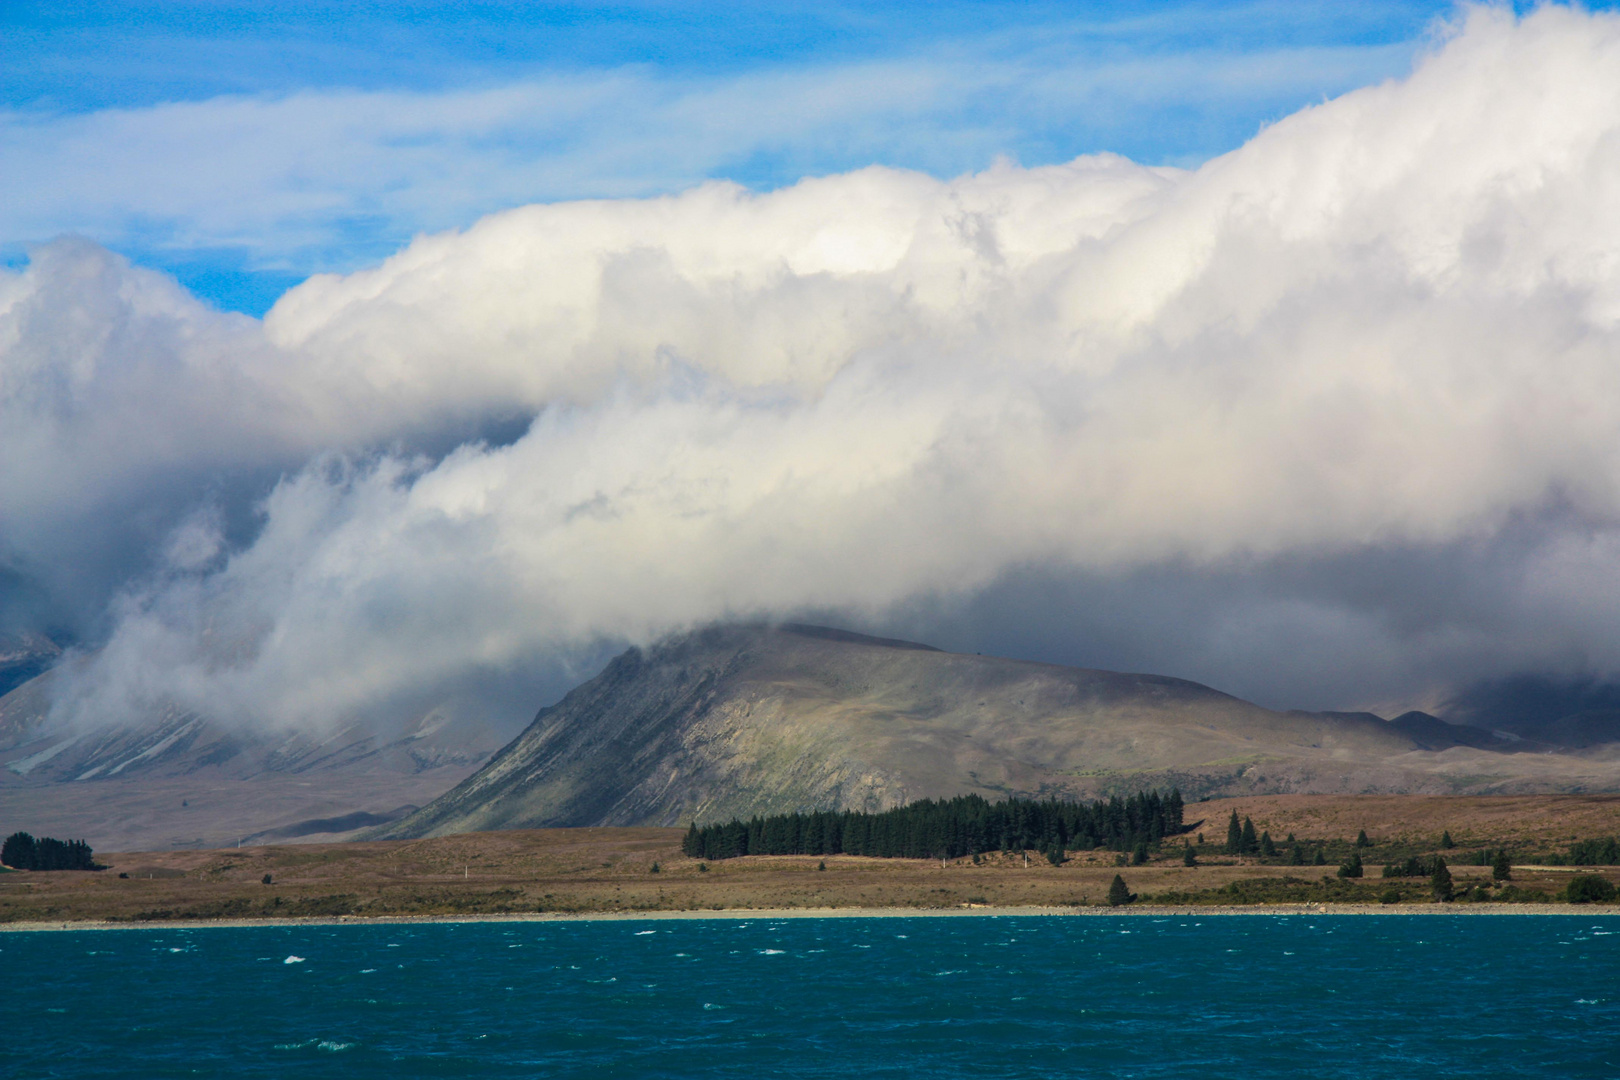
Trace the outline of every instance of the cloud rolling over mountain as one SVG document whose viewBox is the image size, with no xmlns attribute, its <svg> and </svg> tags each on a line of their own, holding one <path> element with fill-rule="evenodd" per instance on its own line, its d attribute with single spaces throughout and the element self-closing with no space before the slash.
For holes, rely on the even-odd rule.
<svg viewBox="0 0 1620 1080">
<path fill-rule="evenodd" d="M 309 279 L 259 320 L 212 311 L 170 281 L 84 241 L 53 242 L 0 283 L 0 549 L 39 612 L 106 646 L 75 661 L 58 706 L 64 718 L 107 722 L 161 700 L 241 722 L 314 726 L 469 689 L 488 673 L 567 669 L 605 646 L 715 619 L 835 611 L 848 622 L 969 647 L 1019 638 L 1015 623 L 1050 627 L 1047 659 L 1163 670 L 1273 703 L 1322 707 L 1419 698 L 1452 681 L 1527 667 L 1615 671 L 1620 542 L 1620 18 L 1549 7 L 1523 18 L 1480 8 L 1405 79 L 1356 91 L 1291 116 L 1195 171 L 1149 168 L 1106 154 L 1028 170 L 1009 163 L 950 181 L 881 167 L 813 179 L 765 195 L 714 182 L 672 197 L 533 205 L 488 216 L 464 231 L 424 236 L 371 270 Z M 1335 659 L 1311 701 L 1292 667 Z"/>
</svg>

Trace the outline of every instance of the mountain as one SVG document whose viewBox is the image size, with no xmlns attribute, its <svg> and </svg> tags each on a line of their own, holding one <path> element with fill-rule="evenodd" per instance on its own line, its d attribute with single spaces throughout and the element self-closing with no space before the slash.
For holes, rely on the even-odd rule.
<svg viewBox="0 0 1620 1080">
<path fill-rule="evenodd" d="M 296 837 L 331 839 L 391 821 L 413 811 L 468 775 L 500 745 L 500 735 L 436 709 L 388 731 L 352 725 L 317 734 L 244 730 L 174 707 L 135 717 L 122 726 L 84 731 L 60 729 L 50 721 L 51 690 L 59 669 L 36 676 L 0 699 L 0 830 L 85 839 L 104 851 L 200 847 Z"/>
<path fill-rule="evenodd" d="M 1620 746 L 1584 755 L 1517 752 L 1531 744 L 1411 713 L 1393 724 L 1369 713 L 1275 712 L 1190 681 L 942 652 L 927 646 L 814 627 L 732 626 L 704 629 L 619 655 L 600 675 L 569 693 L 477 772 L 415 813 L 371 833 L 379 837 L 415 837 L 474 830 L 552 826 L 675 824 L 812 808 L 880 809 L 918 798 L 961 794 L 1094 796 L 1176 784 L 1188 797 L 1287 792 L 1487 792 L 1620 790 Z"/>
<path fill-rule="evenodd" d="M 62 650 L 55 642 L 40 634 L 30 632 L 0 633 L 0 697 L 49 669 L 62 656 Z"/>
<path fill-rule="evenodd" d="M 1498 679 L 1483 680 L 1461 689 L 1444 707 L 1445 720 L 1487 729 L 1549 747 L 1584 748 L 1620 741 L 1620 684 L 1584 677 L 1561 678 L 1534 674 L 1522 674 Z"/>
</svg>

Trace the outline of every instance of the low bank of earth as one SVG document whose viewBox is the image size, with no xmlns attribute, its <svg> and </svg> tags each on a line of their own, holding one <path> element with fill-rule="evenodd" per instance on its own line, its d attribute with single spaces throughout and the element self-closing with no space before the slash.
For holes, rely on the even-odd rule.
<svg viewBox="0 0 1620 1080">
<path fill-rule="evenodd" d="M 1140 903 L 1211 906 L 1286 904 L 1427 904 L 1433 901 L 1428 878 L 1381 878 L 1383 864 L 1438 853 L 1446 858 L 1459 898 L 1472 903 L 1515 904 L 1555 901 L 1576 869 L 1533 865 L 1575 841 L 1620 833 L 1620 798 L 1611 796 L 1439 797 L 1413 796 L 1272 796 L 1196 803 L 1187 809 L 1200 866 L 1184 867 L 1181 838 L 1168 841 L 1147 865 L 1118 867 L 1114 851 L 1075 852 L 1059 867 L 1035 852 L 993 853 L 974 860 L 897 860 L 836 856 L 763 856 L 704 863 L 680 855 L 681 829 L 592 828 L 473 833 L 423 840 L 110 854 L 98 852 L 104 872 L 0 873 L 0 922 L 151 921 L 360 916 L 451 916 L 530 913 L 694 912 L 748 909 L 997 909 L 1104 905 L 1113 876 L 1121 873 Z M 1281 843 L 1289 832 L 1330 859 L 1325 867 L 1219 854 L 1227 819 L 1234 810 Z M 1509 884 L 1493 884 L 1490 866 L 1467 864 L 1475 852 L 1507 846 L 1517 861 Z M 1366 870 L 1362 879 L 1338 878 L 1337 865 L 1358 850 Z M 1579 868 L 1620 884 L 1620 867 Z M 1356 849 L 1352 841 L 1364 829 L 1372 846 Z M 1441 833 L 1449 831 L 1456 847 L 1441 849 Z"/>
</svg>

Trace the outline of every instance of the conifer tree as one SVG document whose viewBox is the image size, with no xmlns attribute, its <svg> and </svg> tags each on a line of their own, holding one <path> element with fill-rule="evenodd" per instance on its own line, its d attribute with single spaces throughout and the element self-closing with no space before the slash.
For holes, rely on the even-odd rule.
<svg viewBox="0 0 1620 1080">
<path fill-rule="evenodd" d="M 0 846 L 0 862 L 15 869 L 38 871 L 73 870 L 96 870 L 104 868 L 94 862 L 91 847 L 84 841 L 64 841 L 47 837 L 35 838 L 25 832 L 17 832 L 8 837 Z"/>
<path fill-rule="evenodd" d="M 1146 865 L 1149 861 L 1149 852 L 1147 842 L 1143 841 L 1138 844 L 1133 852 L 1132 859 L 1132 865 Z"/>
<path fill-rule="evenodd" d="M 1223 850 L 1225 854 L 1233 855 L 1240 854 L 1242 849 L 1242 831 L 1240 822 L 1235 809 L 1231 814 L 1227 830 L 1227 836 L 1225 845 Z"/>
<path fill-rule="evenodd" d="M 1315 850 L 1312 865 L 1321 866 L 1326 865 L 1325 853 L 1322 847 L 1318 846 Z"/>
<path fill-rule="evenodd" d="M 1196 854 L 1190 842 L 1184 846 L 1183 861 L 1183 866 L 1193 867 L 1198 865 Z"/>
<path fill-rule="evenodd" d="M 1303 848 L 1298 842 L 1292 842 L 1290 846 L 1288 860 L 1288 865 L 1295 866 L 1303 866 L 1305 863 Z"/>
<path fill-rule="evenodd" d="M 1116 874 L 1110 886 L 1106 902 L 1111 906 L 1121 906 L 1129 904 L 1136 898 L 1129 890 L 1121 875 Z"/>
<path fill-rule="evenodd" d="M 1368 837 L 1364 829 L 1359 831 L 1355 843 L 1356 848 L 1367 848 L 1372 846 L 1371 842 Z"/>
<path fill-rule="evenodd" d="M 1269 830 L 1261 833 L 1259 844 L 1259 853 L 1264 857 L 1275 857 L 1277 853 L 1276 848 L 1269 834 Z"/>
<path fill-rule="evenodd" d="M 1342 878 L 1360 878 L 1364 876 L 1364 866 L 1359 852 L 1352 852 L 1349 860 L 1339 867 L 1338 876 Z"/>
<path fill-rule="evenodd" d="M 1507 855 L 1505 849 L 1499 849 L 1492 864 L 1492 874 L 1493 880 L 1499 882 L 1511 880 L 1511 865 Z"/>
<path fill-rule="evenodd" d="M 29 833 L 19 831 L 7 837 L 0 847 L 0 863 L 15 869 L 34 869 L 37 856 L 37 847 L 34 837 Z"/>
<path fill-rule="evenodd" d="M 1431 890 L 1436 901 L 1443 902 L 1450 902 L 1454 897 L 1454 890 L 1452 878 L 1443 858 L 1436 856 L 1434 862 L 1434 868 L 1430 880 Z"/>
<path fill-rule="evenodd" d="M 1456 846 L 1448 830 L 1444 830 L 1442 836 L 1439 846 L 1443 849 L 1451 849 Z"/>
<path fill-rule="evenodd" d="M 1256 854 L 1259 850 L 1259 842 L 1251 819 L 1245 816 L 1240 835 L 1240 850 L 1242 854 Z"/>
</svg>

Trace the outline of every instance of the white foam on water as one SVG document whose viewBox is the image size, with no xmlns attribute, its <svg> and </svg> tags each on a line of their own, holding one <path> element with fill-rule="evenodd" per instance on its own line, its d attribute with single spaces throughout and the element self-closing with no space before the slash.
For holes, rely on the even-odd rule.
<svg viewBox="0 0 1620 1080">
<path fill-rule="evenodd" d="M 759 951 L 759 955 L 781 955 L 785 953 L 785 950 L 775 949 L 764 949 Z"/>
<path fill-rule="evenodd" d="M 353 1047 L 354 1043 L 339 1042 L 332 1040 L 322 1040 L 315 1044 L 317 1049 L 333 1053 L 345 1051 Z"/>
<path fill-rule="evenodd" d="M 656 934 L 657 930 L 643 930 L 635 933 L 633 936 L 644 936 Z"/>
<path fill-rule="evenodd" d="M 294 955 L 290 955 L 284 959 L 283 963 L 287 965 L 301 963 L 305 962 L 305 958 Z"/>
</svg>

